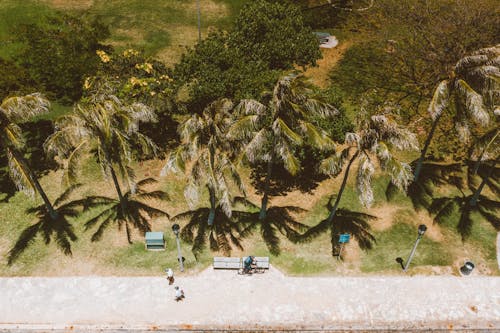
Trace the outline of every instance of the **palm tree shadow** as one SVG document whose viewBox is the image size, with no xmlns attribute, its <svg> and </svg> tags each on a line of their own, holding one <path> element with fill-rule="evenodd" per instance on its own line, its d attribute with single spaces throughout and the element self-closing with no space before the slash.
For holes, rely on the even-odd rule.
<svg viewBox="0 0 500 333">
<path fill-rule="evenodd" d="M 435 214 L 434 223 L 442 224 L 448 221 L 458 212 L 460 216 L 456 227 L 464 242 L 471 234 L 472 228 L 474 223 L 473 214 L 476 213 L 478 214 L 487 221 L 498 231 L 500 231 L 500 220 L 498 217 L 498 212 L 500 209 L 500 202 L 492 200 L 480 194 L 474 206 L 470 204 L 473 195 L 464 195 L 462 192 L 462 195 L 436 198 L 434 199 L 430 208 L 431 214 Z"/>
<path fill-rule="evenodd" d="M 225 256 L 229 256 L 234 247 L 243 250 L 242 239 L 249 235 L 249 231 L 245 230 L 244 221 L 227 217 L 219 205 L 215 211 L 215 218 L 212 225 L 208 225 L 207 221 L 210 212 L 209 208 L 204 207 L 182 213 L 173 217 L 172 221 L 188 219 L 190 221 L 181 229 L 181 238 L 186 242 L 192 245 L 192 252 L 197 260 L 201 253 L 206 247 L 208 242 L 210 250 L 215 251 L 221 251 Z M 237 216 L 239 212 L 233 210 L 232 214 Z"/>
<path fill-rule="evenodd" d="M 337 208 L 335 216 L 331 222 L 327 219 L 323 220 L 316 225 L 312 227 L 299 237 L 298 242 L 308 242 L 325 232 L 330 232 L 330 240 L 332 248 L 332 256 L 337 256 L 340 251 L 339 235 L 347 233 L 357 240 L 359 245 L 362 250 L 367 250 L 371 249 L 376 241 L 375 237 L 370 232 L 371 228 L 369 222 L 377 219 L 377 217 L 369 214 L 354 211 L 344 208 Z M 332 208 L 332 201 L 336 196 L 331 196 L 326 206 L 330 212 Z"/>
<path fill-rule="evenodd" d="M 293 215 L 305 212 L 306 210 L 299 207 L 291 206 L 272 206 L 267 209 L 267 213 L 265 219 L 259 219 L 259 212 L 236 212 L 235 216 L 238 220 L 242 221 L 248 225 L 243 231 L 245 233 L 253 233 L 259 227 L 263 239 L 271 254 L 278 255 L 281 253 L 280 244 L 280 238 L 278 233 L 280 233 L 292 242 L 297 242 L 302 232 L 305 232 L 308 228 L 308 226 L 297 221 Z M 250 203 L 253 207 L 258 208 L 255 204 Z"/>
<path fill-rule="evenodd" d="M 84 204 L 85 209 L 100 207 L 106 207 L 98 215 L 85 222 L 84 226 L 86 231 L 98 224 L 100 225 L 91 237 L 92 242 L 99 241 L 107 227 L 114 222 L 117 223 L 119 231 L 125 227 L 128 242 L 132 245 L 131 234 L 131 227 L 138 229 L 143 234 L 151 230 L 151 226 L 150 222 L 152 218 L 161 217 L 165 217 L 170 218 L 169 214 L 161 210 L 148 205 L 142 201 L 151 199 L 162 200 L 169 199 L 168 194 L 162 191 L 146 191 L 143 187 L 158 182 L 152 178 L 147 178 L 137 182 L 135 194 L 129 189 L 123 196 L 123 204 L 119 199 L 100 196 L 90 196 L 82 200 Z M 124 211 L 122 204 L 126 207 Z"/>
<path fill-rule="evenodd" d="M 461 163 L 453 163 L 445 164 L 425 161 L 422 165 L 418 181 L 416 182 L 412 182 L 408 187 L 407 194 L 416 210 L 424 209 L 429 210 L 434 196 L 434 187 L 449 184 L 454 184 L 458 181 L 457 177 L 461 173 L 462 169 Z M 386 188 L 385 194 L 389 201 L 393 200 L 399 192 L 399 189 L 391 182 L 389 182 Z M 411 164 L 413 170 L 416 167 L 418 160 L 414 160 Z"/>
<path fill-rule="evenodd" d="M 27 209 L 27 213 L 34 214 L 37 218 L 37 222 L 23 230 L 13 248 L 9 251 L 8 258 L 8 265 L 12 265 L 27 248 L 34 242 L 38 235 L 42 236 L 44 242 L 48 245 L 53 239 L 61 251 L 66 255 L 72 256 L 71 243 L 77 240 L 73 227 L 67 219 L 77 217 L 82 207 L 82 200 L 67 201 L 71 194 L 79 185 L 74 185 L 69 188 L 55 200 L 53 206 L 57 216 L 52 216 L 44 204 Z"/>
</svg>

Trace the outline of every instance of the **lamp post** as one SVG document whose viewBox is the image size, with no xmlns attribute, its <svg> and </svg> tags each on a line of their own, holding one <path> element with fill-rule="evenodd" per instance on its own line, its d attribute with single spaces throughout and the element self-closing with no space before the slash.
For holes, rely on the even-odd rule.
<svg viewBox="0 0 500 333">
<path fill-rule="evenodd" d="M 173 226 L 172 224 L 172 230 L 176 237 L 177 249 L 178 255 L 178 259 L 180 266 L 180 271 L 183 272 L 184 270 L 183 262 L 183 258 L 181 252 L 179 236 L 180 227 L 178 224 L 174 224 Z"/>
<path fill-rule="evenodd" d="M 410 255 L 403 269 L 404 271 L 405 272 L 406 272 L 409 266 L 414 255 L 418 244 L 420 240 L 424 234 L 427 229 L 426 225 L 422 225 L 424 224 L 418 226 L 418 236 L 410 254 Z"/>
</svg>

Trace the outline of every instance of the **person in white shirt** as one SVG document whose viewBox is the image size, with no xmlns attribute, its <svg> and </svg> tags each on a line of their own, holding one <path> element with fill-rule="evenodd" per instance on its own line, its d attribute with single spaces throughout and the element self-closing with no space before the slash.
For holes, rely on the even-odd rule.
<svg viewBox="0 0 500 333">
<path fill-rule="evenodd" d="M 174 282 L 174 274 L 172 269 L 171 268 L 167 268 L 166 270 L 167 278 L 169 282 L 169 283 L 171 286 Z"/>
<path fill-rule="evenodd" d="M 175 288 L 175 299 L 177 302 L 185 298 L 184 293 L 184 291 L 177 286 Z"/>
</svg>

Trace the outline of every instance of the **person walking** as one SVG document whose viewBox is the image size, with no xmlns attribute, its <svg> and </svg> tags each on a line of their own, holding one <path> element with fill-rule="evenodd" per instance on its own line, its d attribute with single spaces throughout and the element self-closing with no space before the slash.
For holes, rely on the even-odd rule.
<svg viewBox="0 0 500 333">
<path fill-rule="evenodd" d="M 183 300 L 185 298 L 184 293 L 184 292 L 179 286 L 175 286 L 175 299 L 177 302 Z"/>
<path fill-rule="evenodd" d="M 172 269 L 171 268 L 167 268 L 165 271 L 167 275 L 167 278 L 169 282 L 169 285 L 172 285 L 174 282 L 174 273 Z"/>
</svg>

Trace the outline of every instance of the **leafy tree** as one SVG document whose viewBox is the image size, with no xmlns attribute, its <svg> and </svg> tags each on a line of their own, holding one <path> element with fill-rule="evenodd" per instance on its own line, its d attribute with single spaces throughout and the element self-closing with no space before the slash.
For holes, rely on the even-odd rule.
<svg viewBox="0 0 500 333">
<path fill-rule="evenodd" d="M 188 183 L 184 193 L 191 207 L 197 204 L 200 189 L 207 187 L 209 194 L 210 207 L 207 222 L 209 226 L 214 224 L 217 209 L 221 209 L 227 217 L 231 219 L 233 197 L 230 187 L 231 183 L 235 184 L 241 192 L 246 193 L 234 161 L 234 157 L 238 147 L 226 139 L 226 133 L 232 122 L 230 111 L 233 109 L 233 103 L 227 99 L 221 99 L 210 104 L 206 107 L 201 115 L 194 114 L 185 118 L 181 123 L 178 129 L 181 139 L 181 145 L 173 152 L 169 156 L 162 173 L 172 171 L 176 172 L 181 171 L 187 173 Z"/>
<path fill-rule="evenodd" d="M 183 55 L 180 62 L 175 67 L 173 73 L 174 82 L 181 91 L 187 90 L 190 96 L 188 110 L 202 111 L 205 106 L 219 98 L 238 99 L 247 98 L 257 98 L 262 91 L 270 88 L 278 75 L 276 71 L 269 69 L 264 61 L 257 59 L 251 59 L 236 45 L 229 44 L 230 35 L 222 32 L 213 32 L 205 39 L 201 41 Z"/>
<path fill-rule="evenodd" d="M 300 163 L 293 149 L 306 143 L 323 150 L 334 149 L 334 142 L 327 137 L 324 131 L 314 126 L 310 119 L 313 115 L 318 117 L 325 118 L 333 116 L 337 111 L 331 106 L 308 97 L 309 86 L 302 76 L 291 74 L 279 80 L 275 86 L 272 95 L 268 96 L 267 103 L 263 104 L 255 100 L 242 100 L 236 109 L 237 120 L 232 125 L 228 133 L 229 137 L 247 142 L 244 149 L 244 154 L 250 162 L 263 161 L 267 163 L 267 169 L 259 218 L 265 220 L 267 209 L 270 182 L 272 175 L 272 168 L 274 163 L 279 160 L 284 165 L 285 169 L 293 175 L 299 171 Z"/>
<path fill-rule="evenodd" d="M 87 152 L 93 152 L 104 174 L 111 177 L 117 193 L 121 210 L 120 217 L 136 226 L 141 226 L 141 216 L 137 214 L 138 208 L 134 206 L 128 206 L 132 201 L 123 194 L 115 168 L 120 171 L 121 178 L 128 183 L 128 187 L 132 194 L 136 193 L 135 175 L 130 166 L 133 156 L 133 150 L 137 149 L 147 152 L 154 152 L 157 148 L 150 139 L 139 132 L 139 122 L 155 121 L 156 117 L 153 111 L 144 105 L 139 103 L 128 105 L 123 104 L 116 96 L 108 95 L 95 95 L 91 101 L 76 106 L 73 113 L 65 116 L 57 121 L 57 131 L 48 138 L 45 144 L 45 149 L 51 154 L 57 154 L 64 163 L 64 180 L 68 183 L 75 183 L 78 176 L 77 172 L 81 160 L 85 158 Z M 127 236 L 130 237 L 127 228 Z"/>
<path fill-rule="evenodd" d="M 295 64 L 302 67 L 316 64 L 316 60 L 322 58 L 318 47 L 318 43 L 310 28 L 305 26 L 299 8 L 290 4 L 273 3 L 263 0 L 256 0 L 245 5 L 236 19 L 231 41 L 232 45 L 241 50 L 243 54 L 249 55 L 251 59 L 264 61 L 269 68 L 286 70 L 292 69 Z"/>
<path fill-rule="evenodd" d="M 110 94 L 114 94 L 124 102 L 132 104 L 138 102 L 153 107 L 159 122 L 142 123 L 141 131 L 161 147 L 166 148 L 169 142 L 174 140 L 175 130 L 177 124 L 173 118 L 173 114 L 182 112 L 174 101 L 174 83 L 170 72 L 163 63 L 154 59 L 145 57 L 143 53 L 134 49 L 127 49 L 120 52 L 100 53 L 101 62 L 95 75 L 85 78 L 83 98 L 89 98 L 103 88 L 109 90 Z"/>
<path fill-rule="evenodd" d="M 27 70 L 17 65 L 13 61 L 0 58 L 0 101 L 9 96 L 21 94 L 31 89 L 33 85 L 31 81 Z"/>
<path fill-rule="evenodd" d="M 221 98 L 228 98 L 234 100 L 245 98 L 258 98 L 262 90 L 270 89 L 282 70 L 289 70 L 297 66 L 304 67 L 314 65 L 321 56 L 316 39 L 309 28 L 304 25 L 300 11 L 297 7 L 291 4 L 272 3 L 264 0 L 247 2 L 236 19 L 234 28 L 227 32 L 216 32 L 212 33 L 184 55 L 174 70 L 173 77 L 182 92 L 188 91 L 190 96 L 188 109 L 201 112 L 205 106 L 214 100 Z"/>
<path fill-rule="evenodd" d="M 49 16 L 43 24 L 30 23 L 16 27 L 13 33 L 23 45 L 22 49 L 17 57 L 21 66 L 27 69 L 32 79 L 42 89 L 64 102 L 72 102 L 78 100 L 82 93 L 82 88 L 85 77 L 94 73 L 97 69 L 100 60 L 97 52 L 108 48 L 100 43 L 109 36 L 108 28 L 97 20 L 82 16 L 78 17 L 66 14 L 58 13 L 58 15 Z"/>
</svg>

